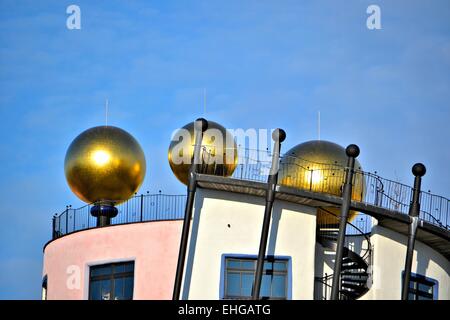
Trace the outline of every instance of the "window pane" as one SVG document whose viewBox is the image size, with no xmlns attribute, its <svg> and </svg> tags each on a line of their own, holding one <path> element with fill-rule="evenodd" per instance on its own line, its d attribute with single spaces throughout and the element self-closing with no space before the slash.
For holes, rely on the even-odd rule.
<svg viewBox="0 0 450 320">
<path fill-rule="evenodd" d="M 133 296 L 133 286 L 134 282 L 133 277 L 125 277 L 124 280 L 124 297 L 122 297 L 126 300 L 132 300 Z"/>
<path fill-rule="evenodd" d="M 124 272 L 134 272 L 134 262 L 130 262 L 132 263 L 128 263 L 124 264 Z"/>
<path fill-rule="evenodd" d="M 226 295 L 231 296 L 240 296 L 240 277 L 239 273 L 228 273 L 227 278 L 227 291 Z"/>
<path fill-rule="evenodd" d="M 272 276 L 270 275 L 263 275 L 262 280 L 260 292 L 261 297 L 270 297 L 271 295 L 271 289 L 270 291 Z"/>
<path fill-rule="evenodd" d="M 225 297 L 234 298 L 250 298 L 252 293 L 256 268 L 256 258 L 250 259 L 246 258 L 242 259 L 232 258 L 225 258 L 226 265 L 225 278 L 226 283 L 225 288 L 226 292 L 224 293 Z M 287 299 L 287 260 L 279 260 L 271 258 L 269 261 L 265 261 L 260 293 L 262 298 L 270 298 Z M 275 272 L 273 268 L 276 268 Z"/>
<path fill-rule="evenodd" d="M 91 274 L 92 276 L 109 275 L 112 273 L 111 266 L 112 265 L 106 265 L 104 266 L 97 266 L 91 267 Z"/>
<path fill-rule="evenodd" d="M 107 279 L 108 280 L 102 280 L 101 283 L 101 299 L 104 300 L 110 300 L 111 298 L 111 280 Z"/>
<path fill-rule="evenodd" d="M 115 279 L 114 282 L 114 300 L 123 300 L 124 298 L 124 279 L 122 278 L 118 279 Z"/>
<path fill-rule="evenodd" d="M 117 263 L 91 267 L 90 278 L 90 288 L 89 297 L 90 299 L 113 300 L 132 299 L 133 295 L 133 276 L 129 277 L 124 277 L 124 273 L 134 273 L 134 262 L 129 262 L 127 263 Z"/>
<path fill-rule="evenodd" d="M 278 275 L 274 275 L 272 281 L 272 297 L 279 298 L 287 297 L 286 296 L 286 277 L 284 276 Z"/>
<path fill-rule="evenodd" d="M 232 268 L 234 268 L 239 269 L 240 267 L 240 261 L 238 260 L 233 259 L 229 259 L 227 262 L 227 267 Z"/>
<path fill-rule="evenodd" d="M 285 262 L 275 262 L 273 268 L 274 270 L 279 271 L 283 271 L 287 270 L 287 263 Z"/>
<path fill-rule="evenodd" d="M 265 272 L 267 270 L 273 270 L 273 263 L 271 262 L 266 262 L 268 261 L 264 262 L 264 268 Z"/>
<path fill-rule="evenodd" d="M 408 300 L 415 300 L 415 294 L 411 293 L 409 293 L 408 298 Z"/>
<path fill-rule="evenodd" d="M 93 300 L 101 300 L 101 282 L 99 281 L 91 281 L 89 291 L 90 299 Z"/>
<path fill-rule="evenodd" d="M 252 270 L 256 270 L 256 265 L 254 260 L 243 260 L 241 264 L 241 267 L 244 269 Z"/>
<path fill-rule="evenodd" d="M 254 279 L 254 274 L 250 273 L 243 273 L 242 276 L 242 286 L 241 295 L 246 297 L 250 297 L 252 292 L 252 288 Z"/>
<path fill-rule="evenodd" d="M 418 285 L 418 289 L 421 291 L 431 294 L 433 293 L 433 287 L 426 284 L 419 283 Z"/>
<path fill-rule="evenodd" d="M 114 268 L 114 273 L 123 273 L 125 269 L 125 265 L 123 264 L 117 264 L 119 265 L 115 265 Z"/>
</svg>

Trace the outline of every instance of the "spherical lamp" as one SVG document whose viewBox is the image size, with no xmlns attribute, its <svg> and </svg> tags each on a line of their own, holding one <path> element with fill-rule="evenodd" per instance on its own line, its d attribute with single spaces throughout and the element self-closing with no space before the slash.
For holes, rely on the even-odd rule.
<svg viewBox="0 0 450 320">
<path fill-rule="evenodd" d="M 201 163 L 199 166 L 199 173 L 222 176 L 227 177 L 232 175 L 237 165 L 238 159 L 237 145 L 232 134 L 221 125 L 213 121 L 208 120 L 206 132 L 204 130 L 201 146 Z M 193 156 L 195 140 L 194 122 L 191 122 L 176 131 L 169 146 L 168 155 L 168 160 L 171 169 L 179 181 L 186 185 L 188 184 L 188 175 Z"/>
<path fill-rule="evenodd" d="M 280 163 L 279 184 L 290 187 L 339 196 L 341 196 L 348 156 L 344 147 L 328 141 L 318 140 L 314 140 L 299 144 L 286 152 Z M 318 209 L 318 224 L 339 224 L 340 208 L 332 207 L 324 207 Z M 352 195 L 352 200 L 360 201 L 364 199 L 366 189 L 364 176 L 355 173 L 353 182 Z M 355 170 L 362 170 L 359 160 L 355 159 Z M 353 219 L 357 212 L 350 211 L 349 216 L 349 220 Z"/>
<path fill-rule="evenodd" d="M 134 137 L 124 130 L 113 126 L 97 126 L 83 132 L 75 138 L 68 148 L 65 159 L 64 166 L 66 179 L 71 189 L 79 198 L 87 203 L 94 203 L 91 213 L 97 216 L 113 216 L 117 213 L 117 209 L 112 207 L 129 199 L 138 189 L 142 183 L 146 172 L 146 164 L 144 152 Z"/>
</svg>

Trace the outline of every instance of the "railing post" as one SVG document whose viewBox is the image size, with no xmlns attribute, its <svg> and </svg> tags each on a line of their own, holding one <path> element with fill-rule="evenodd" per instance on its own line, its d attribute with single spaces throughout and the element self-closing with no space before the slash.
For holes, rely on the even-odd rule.
<svg viewBox="0 0 450 320">
<path fill-rule="evenodd" d="M 155 214 L 155 220 L 158 220 L 159 213 L 160 207 L 161 209 L 160 202 L 162 197 L 161 196 L 161 191 L 160 189 L 157 195 L 156 194 L 156 199 L 157 199 L 155 207 L 156 207 Z"/>
<path fill-rule="evenodd" d="M 182 282 L 189 234 L 190 228 L 190 224 L 192 216 L 193 206 L 197 183 L 196 178 L 196 174 L 198 171 L 198 167 L 201 162 L 200 155 L 201 157 L 201 148 L 203 136 L 203 132 L 207 130 L 208 126 L 207 120 L 200 118 L 194 122 L 194 132 L 195 136 L 193 160 L 191 164 L 188 176 L 187 195 L 183 225 L 178 258 L 175 280 L 173 292 L 172 300 L 180 300 L 180 295 Z"/>
<path fill-rule="evenodd" d="M 352 191 L 353 174 L 355 163 L 355 158 L 359 156 L 360 151 L 358 145 L 351 144 L 346 149 L 346 153 L 348 157 L 345 179 L 342 196 L 342 202 L 338 237 L 333 277 L 333 280 L 330 300 L 338 300 L 341 283 L 340 275 L 342 267 L 342 263 L 345 239 L 345 235 L 348 215 L 349 213 Z"/>
<path fill-rule="evenodd" d="M 414 183 L 413 196 L 410 206 L 409 211 L 410 221 L 408 235 L 407 251 L 406 253 L 404 275 L 402 290 L 402 300 L 408 300 L 409 292 L 409 285 L 411 273 L 414 250 L 415 240 L 419 217 L 420 210 L 420 206 L 421 178 L 425 175 L 426 171 L 425 166 L 421 163 L 416 163 L 412 168 L 412 172 L 415 177 Z"/>
<path fill-rule="evenodd" d="M 66 215 L 66 234 L 69 233 L 68 230 L 68 212 L 69 212 L 68 210 L 69 206 L 66 206 L 66 213 L 65 211 Z"/>
<path fill-rule="evenodd" d="M 262 229 L 258 256 L 253 290 L 252 295 L 252 299 L 255 300 L 259 299 L 265 256 L 267 245 L 268 236 L 273 205 L 275 197 L 275 189 L 277 184 L 278 176 L 279 162 L 281 143 L 286 139 L 286 133 L 281 129 L 276 129 L 272 134 L 272 139 L 274 140 L 274 144 L 272 158 L 272 163 L 270 173 L 268 179 L 266 193 L 266 203 Z"/>
<path fill-rule="evenodd" d="M 52 239 L 55 239 L 57 235 L 56 230 L 56 220 L 57 214 L 55 214 L 52 219 Z"/>
<path fill-rule="evenodd" d="M 140 197 L 140 220 L 142 223 L 143 219 L 143 194 L 141 194 Z"/>
</svg>

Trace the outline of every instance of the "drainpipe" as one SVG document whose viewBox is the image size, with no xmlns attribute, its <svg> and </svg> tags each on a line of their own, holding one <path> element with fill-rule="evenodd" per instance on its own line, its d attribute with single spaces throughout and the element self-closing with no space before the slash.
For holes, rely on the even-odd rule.
<svg viewBox="0 0 450 320">
<path fill-rule="evenodd" d="M 196 175 L 198 167 L 201 162 L 201 147 L 203 136 L 203 132 L 207 130 L 208 126 L 207 120 L 200 118 L 195 121 L 194 130 L 195 138 L 193 160 L 191 164 L 188 176 L 187 195 L 184 219 L 181 239 L 175 280 L 172 300 L 179 300 L 183 276 L 186 255 L 190 226 L 197 183 L 196 179 Z"/>
<path fill-rule="evenodd" d="M 412 172 L 415 177 L 414 183 L 413 194 L 413 198 L 409 210 L 410 222 L 409 227 L 407 249 L 405 263 L 403 284 L 402 291 L 402 300 L 408 300 L 409 288 L 414 250 L 415 241 L 419 217 L 420 209 L 420 200 L 421 178 L 425 175 L 426 171 L 426 167 L 421 163 L 416 163 L 412 168 Z"/>
<path fill-rule="evenodd" d="M 267 244 L 269 229 L 273 204 L 275 197 L 275 189 L 277 184 L 278 176 L 281 143 L 286 139 L 286 134 L 284 130 L 280 129 L 275 129 L 272 134 L 272 139 L 274 140 L 274 144 L 271 169 L 269 175 L 267 185 L 265 210 L 260 242 L 258 258 L 252 295 L 252 300 L 258 300 L 260 295 L 260 290 L 261 286 L 263 269 Z"/>
<path fill-rule="evenodd" d="M 360 150 L 358 146 L 353 143 L 346 148 L 346 153 L 348 157 L 345 179 L 342 196 L 342 202 L 340 218 L 339 230 L 334 268 L 333 279 L 331 294 L 331 300 L 339 300 L 339 294 L 341 281 L 340 276 L 341 272 L 345 239 L 346 226 L 350 207 L 352 192 L 352 185 L 355 161 L 356 157 L 360 154 Z"/>
</svg>

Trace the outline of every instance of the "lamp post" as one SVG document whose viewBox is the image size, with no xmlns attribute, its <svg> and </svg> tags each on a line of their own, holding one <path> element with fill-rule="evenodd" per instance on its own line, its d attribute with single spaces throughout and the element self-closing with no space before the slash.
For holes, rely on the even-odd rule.
<svg viewBox="0 0 450 320">
<path fill-rule="evenodd" d="M 194 151 L 188 176 L 187 195 L 183 225 L 181 240 L 180 244 L 178 260 L 172 300 L 179 300 L 184 269 L 190 225 L 192 217 L 193 206 L 197 184 L 196 178 L 196 174 L 198 171 L 198 167 L 201 162 L 201 147 L 203 136 L 203 132 L 207 130 L 208 126 L 207 120 L 200 118 L 195 121 L 194 128 L 195 139 L 194 146 Z"/>
<path fill-rule="evenodd" d="M 341 283 L 340 275 L 341 271 L 345 240 L 345 234 L 347 221 L 350 209 L 350 205 L 352 193 L 352 184 L 355 162 L 356 157 L 358 157 L 360 150 L 358 146 L 353 143 L 346 148 L 346 153 L 348 157 L 346 171 L 345 179 L 342 196 L 342 202 L 340 218 L 339 230 L 334 268 L 333 279 L 331 294 L 331 300 L 338 300 Z"/>
<path fill-rule="evenodd" d="M 414 181 L 413 196 L 410 206 L 409 211 L 410 221 L 408 235 L 407 251 L 405 261 L 404 277 L 403 281 L 402 292 L 402 300 L 408 300 L 410 279 L 412 266 L 412 262 L 414 253 L 414 248 L 417 229 L 420 211 L 420 203 L 421 181 L 422 176 L 424 176 L 426 172 L 426 167 L 421 163 L 416 163 L 412 168 L 412 172 L 415 177 Z"/>
<path fill-rule="evenodd" d="M 279 167 L 279 163 L 281 144 L 286 139 L 286 134 L 284 130 L 280 129 L 273 130 L 272 137 L 274 143 L 271 167 L 267 183 L 265 211 L 262 229 L 258 256 L 253 290 L 252 295 L 252 299 L 255 300 L 259 299 L 261 286 L 263 269 L 267 244 L 271 216 L 273 204 L 275 197 L 275 189 L 277 184 Z"/>
</svg>

